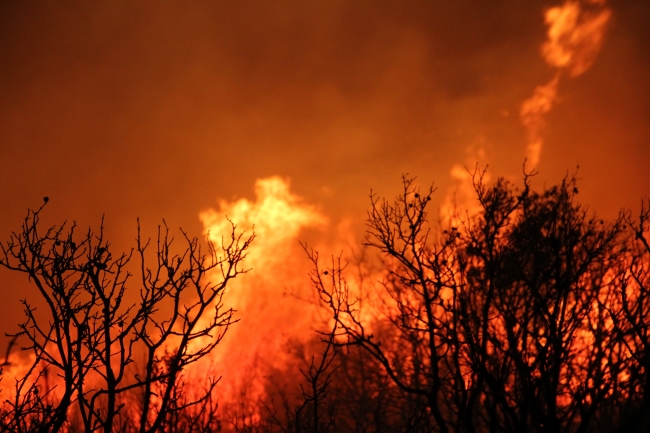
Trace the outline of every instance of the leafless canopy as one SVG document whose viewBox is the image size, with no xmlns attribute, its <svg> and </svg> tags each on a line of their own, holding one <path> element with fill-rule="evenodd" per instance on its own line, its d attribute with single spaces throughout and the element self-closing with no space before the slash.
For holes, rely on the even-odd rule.
<svg viewBox="0 0 650 433">
<path fill-rule="evenodd" d="M 43 230 L 40 220 L 45 204 L 40 209 L 28 212 L 20 231 L 14 233 L 8 242 L 0 244 L 0 266 L 23 273 L 36 288 L 42 301 L 37 308 L 27 300 L 23 301 L 26 320 L 16 335 L 31 358 L 27 373 L 16 378 L 11 398 L 5 400 L 0 410 L 0 430 L 13 432 L 32 431 L 56 432 L 66 430 L 151 432 L 201 424 L 194 418 L 207 416 L 200 408 L 215 404 L 212 393 L 218 379 L 208 379 L 205 384 L 192 386 L 193 393 L 183 388 L 184 374 L 188 366 L 199 361 L 215 349 L 231 325 L 236 322 L 234 311 L 224 305 L 224 295 L 231 280 L 247 270 L 241 266 L 254 236 L 237 232 L 235 224 L 218 249 L 209 239 L 206 253 L 199 241 L 182 232 L 182 245 L 177 249 L 167 225 L 159 227 L 157 241 L 150 255 L 151 243 L 142 239 L 139 224 L 136 248 L 127 254 L 114 255 L 101 227 L 97 234 L 90 230 L 79 237 L 76 226 L 64 224 Z"/>
</svg>

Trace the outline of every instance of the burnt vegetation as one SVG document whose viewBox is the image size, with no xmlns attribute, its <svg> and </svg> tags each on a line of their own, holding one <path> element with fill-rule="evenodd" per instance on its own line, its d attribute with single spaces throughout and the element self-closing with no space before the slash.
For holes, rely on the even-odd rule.
<svg viewBox="0 0 650 433">
<path fill-rule="evenodd" d="M 40 210 L 29 213 L 20 231 L 1 247 L 0 266 L 26 274 L 48 306 L 43 317 L 25 300 L 26 319 L 16 336 L 30 356 L 27 370 L 12 383 L 1 382 L 0 431 L 209 432 L 489 432 L 650 432 L 650 201 L 644 201 L 637 216 L 623 210 L 614 221 L 603 221 L 579 203 L 575 177 L 540 192 L 531 188 L 531 175 L 525 175 L 520 187 L 502 180 L 488 186 L 480 169 L 472 178 L 480 210 L 476 215 L 458 215 L 446 225 L 435 224 L 428 212 L 434 189 L 420 190 L 413 178 L 403 177 L 403 194 L 390 201 L 371 195 L 365 251 L 375 251 L 375 259 L 361 258 L 357 266 L 379 269 L 371 281 L 361 281 L 340 256 L 325 260 L 305 245 L 312 267 L 311 286 L 325 318 L 312 343 L 302 348 L 304 367 L 291 373 L 293 392 L 270 381 L 265 395 L 232 420 L 217 410 L 218 378 L 206 379 L 203 388 L 186 387 L 188 366 L 215 351 L 228 328 L 236 321 L 224 295 L 229 281 L 247 270 L 241 266 L 251 239 L 234 231 L 218 250 L 211 244 L 204 255 L 197 240 L 183 234 L 184 248 L 174 255 L 168 229 L 161 229 L 152 265 L 147 262 L 148 245 L 139 239 L 132 254 L 113 257 L 102 235 L 89 232 L 78 241 L 74 229 L 60 226 L 39 233 Z M 131 305 L 124 301 L 126 289 L 139 291 L 140 301 Z M 137 281 L 127 271 L 127 265 L 138 259 Z"/>
</svg>

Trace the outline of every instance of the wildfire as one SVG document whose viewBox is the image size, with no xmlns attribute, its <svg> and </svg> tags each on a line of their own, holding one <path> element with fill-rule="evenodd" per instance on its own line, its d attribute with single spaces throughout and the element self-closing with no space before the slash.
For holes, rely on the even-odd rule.
<svg viewBox="0 0 650 433">
<path fill-rule="evenodd" d="M 478 142 L 475 146 L 471 146 L 467 148 L 466 165 L 457 163 L 452 166 L 450 173 L 452 184 L 448 190 L 439 212 L 440 220 L 446 225 L 459 225 L 468 215 L 476 215 L 480 210 L 480 204 L 476 199 L 474 187 L 474 180 L 472 172 L 472 168 L 481 168 L 486 164 L 488 160 L 484 146 L 482 142 Z M 488 183 L 490 179 L 489 173 L 485 173 L 483 180 Z"/>
<path fill-rule="evenodd" d="M 323 311 L 307 276 L 313 267 L 299 242 L 306 229 L 322 230 L 329 227 L 330 221 L 322 211 L 291 191 L 289 180 L 276 176 L 257 180 L 254 187 L 255 199 L 218 200 L 218 208 L 205 210 L 199 214 L 206 236 L 219 247 L 230 236 L 233 223 L 240 232 L 256 233 L 256 240 L 248 250 L 244 266 L 253 271 L 229 284 L 225 304 L 238 312 L 239 323 L 229 329 L 227 335 L 214 352 L 193 366 L 187 378 L 200 378 L 210 371 L 223 377 L 218 393 L 226 403 L 238 404 L 242 400 L 254 405 L 267 391 L 268 377 L 276 372 L 298 370 L 294 349 L 313 337 Z M 519 113 L 521 122 L 528 134 L 526 152 L 529 169 L 539 165 L 544 142 L 543 131 L 546 116 L 557 103 L 559 86 L 564 73 L 573 78 L 584 74 L 594 63 L 603 42 L 607 26 L 612 14 L 604 0 L 567 0 L 564 4 L 548 9 L 544 16 L 547 28 L 547 38 L 540 48 L 543 59 L 556 72 L 550 81 L 535 87 L 532 95 L 521 104 Z M 485 210 L 476 199 L 476 183 L 490 184 L 488 173 L 478 179 L 462 165 L 454 164 L 450 173 L 453 185 L 440 208 L 440 219 L 449 225 L 460 226 L 460 222 Z M 609 297 L 595 298 L 589 313 L 576 325 L 581 327 L 571 335 L 570 349 L 575 359 L 587 365 L 591 350 L 599 344 L 590 328 L 592 322 L 606 321 L 605 331 L 611 332 L 614 322 L 603 312 L 616 306 Z M 531 334 L 528 341 L 511 343 L 522 345 L 512 350 L 532 353 L 529 367 L 533 368 L 542 346 L 545 350 L 548 336 L 540 329 L 537 334 Z M 590 378 L 588 372 L 561 372 L 569 378 L 563 387 L 575 393 Z M 497 340 L 508 346 L 507 321 L 497 316 L 490 325 Z M 480 143 L 469 150 L 468 166 L 487 161 L 484 146 Z M 395 293 L 376 291 L 365 299 L 384 306 L 398 297 Z M 4 370 L 8 378 L 26 376 L 29 363 L 11 365 Z M 314 246 L 323 253 L 345 250 L 343 239 L 336 239 L 334 248 L 326 242 Z M 366 278 L 374 282 L 382 280 L 388 270 L 366 268 Z M 445 294 L 435 314 L 440 317 L 444 316 L 444 306 L 450 305 L 452 296 Z M 569 406 L 573 394 L 567 391 L 557 398 L 561 405 Z M 415 292 L 407 292 L 402 305 L 417 304 Z M 561 305 L 563 309 L 577 309 L 578 301 L 572 300 Z M 446 268 L 456 276 L 460 271 L 444 259 Z M 627 351 L 613 352 L 612 357 L 631 357 Z M 370 315 L 359 314 L 363 323 L 379 317 Z M 603 287 L 610 287 L 617 276 L 608 276 Z M 486 346 L 488 355 L 497 354 L 497 346 Z M 351 282 L 351 293 L 360 293 L 357 283 Z M 415 282 L 404 280 L 398 284 L 415 286 Z M 425 286 L 436 279 L 424 277 Z M 464 378 L 470 367 L 463 367 L 461 371 Z M 338 233 L 349 231 L 343 223 Z M 612 288 L 607 294 L 612 297 L 617 293 Z M 406 215 L 413 206 L 404 208 Z"/>
<path fill-rule="evenodd" d="M 558 91 L 562 75 L 566 72 L 571 77 L 576 77 L 586 72 L 594 63 L 602 45 L 609 20 L 612 14 L 611 10 L 605 6 L 605 0 L 568 0 L 562 5 L 550 8 L 543 14 L 547 30 L 547 38 L 540 48 L 541 54 L 546 63 L 557 71 L 549 82 L 535 87 L 533 94 L 522 103 L 519 110 L 520 121 L 527 131 L 526 160 L 528 169 L 533 169 L 539 165 L 544 142 L 543 131 L 545 124 L 545 116 L 551 111 L 558 100 Z M 452 186 L 448 192 L 440 211 L 440 219 L 447 223 L 458 223 L 462 216 L 455 213 L 455 208 L 461 208 L 469 214 L 475 214 L 478 209 L 478 204 L 474 199 L 473 179 L 466 167 L 473 168 L 476 164 L 487 165 L 486 152 L 481 142 L 467 147 L 468 156 L 464 164 L 454 164 L 450 171 Z"/>
<path fill-rule="evenodd" d="M 323 228 L 328 219 L 313 206 L 305 203 L 301 198 L 291 193 L 289 181 L 276 176 L 257 180 L 255 184 L 256 201 L 250 201 L 244 197 L 231 203 L 224 200 L 219 200 L 219 210 L 210 209 L 200 213 L 199 217 L 203 224 L 205 233 L 217 244 L 221 241 L 222 236 L 228 236 L 230 228 L 229 220 L 236 224 L 240 230 L 255 231 L 258 239 L 249 252 L 249 262 L 254 263 L 257 269 L 266 268 L 284 260 L 289 252 L 294 250 L 299 233 L 305 228 Z M 273 250 L 273 254 L 268 253 Z"/>
<path fill-rule="evenodd" d="M 307 258 L 299 243 L 301 233 L 307 228 L 324 228 L 328 220 L 315 206 L 308 204 L 291 192 L 289 181 L 278 177 L 271 177 L 257 180 L 255 184 L 255 200 L 241 199 L 231 202 L 220 200 L 218 210 L 210 209 L 199 214 L 206 233 L 217 245 L 229 233 L 230 227 L 228 220 L 237 225 L 239 230 L 254 231 L 257 237 L 246 259 L 246 265 L 252 268 L 252 272 L 240 281 L 235 281 L 228 297 L 228 304 L 242 313 L 240 323 L 230 329 L 227 337 L 212 358 L 216 368 L 224 377 L 221 389 L 232 394 L 232 398 L 244 392 L 254 399 L 263 394 L 262 376 L 275 368 L 284 367 L 290 362 L 288 351 L 292 340 L 301 340 L 313 336 L 313 303 L 307 302 L 313 294 L 306 277 L 309 270 Z M 265 372 L 257 367 L 263 364 Z"/>
<path fill-rule="evenodd" d="M 545 22 L 548 28 L 547 39 L 541 46 L 541 54 L 547 64 L 557 70 L 556 74 L 548 83 L 536 87 L 531 97 L 525 100 L 520 107 L 520 118 L 529 135 L 526 152 L 528 167 L 533 169 L 539 164 L 543 143 L 542 131 L 544 127 L 544 116 L 550 112 L 557 101 L 557 96 L 561 75 L 566 72 L 572 77 L 576 77 L 584 73 L 593 65 L 602 45 L 609 20 L 612 14 L 611 10 L 605 6 L 605 0 L 595 0 L 581 1 L 569 0 L 562 5 L 548 9 L 545 14 Z"/>
<path fill-rule="evenodd" d="M 567 70 L 572 77 L 579 76 L 588 70 L 594 62 L 602 45 L 608 23 L 611 16 L 611 10 L 604 7 L 605 1 L 589 1 L 581 3 L 577 1 L 567 1 L 563 5 L 551 8 L 545 13 L 545 22 L 548 27 L 547 38 L 541 49 L 543 57 L 548 64 L 560 70 Z"/>
<path fill-rule="evenodd" d="M 303 397 L 298 389 L 302 380 L 298 373 L 315 351 L 306 345 L 332 316 L 323 319 L 317 315 L 328 309 L 319 305 L 306 274 L 316 272 L 298 242 L 305 228 L 325 228 L 329 221 L 319 210 L 291 192 L 288 181 L 278 177 L 257 180 L 255 187 L 256 200 L 219 201 L 219 209 L 200 213 L 206 232 L 217 245 L 230 234 L 231 222 L 240 230 L 255 231 L 258 237 L 245 263 L 255 271 L 230 286 L 225 303 L 241 311 L 241 321 L 231 328 L 213 353 L 191 367 L 185 376 L 188 392 L 200 391 L 207 375 L 219 375 L 224 378 L 218 389 L 220 411 L 226 421 L 232 412 L 238 416 L 248 416 L 253 423 L 264 421 L 264 406 L 272 385 L 293 387 L 294 394 L 287 399 L 291 404 Z M 529 320 L 525 326 L 512 321 L 513 306 L 507 302 L 531 301 L 525 291 L 512 291 L 513 299 L 502 298 L 492 305 L 486 329 L 493 337 L 486 345 L 484 356 L 497 360 L 513 360 L 507 357 L 514 352 L 530 370 L 528 380 L 541 381 L 547 362 L 546 354 L 553 344 L 561 345 L 567 360 L 560 364 L 556 394 L 549 394 L 562 411 L 570 409 L 586 383 L 590 390 L 607 395 L 629 391 L 615 391 L 608 388 L 610 383 L 625 384 L 630 375 L 626 365 L 634 356 L 636 340 L 630 337 L 626 347 L 610 345 L 617 325 L 612 317 L 622 310 L 620 294 L 625 293 L 629 302 L 638 303 L 634 291 L 620 292 L 621 278 L 618 267 L 600 277 L 598 266 L 585 271 L 564 300 L 544 307 L 551 323 L 556 325 L 557 310 L 570 311 L 568 328 L 560 327 L 560 339 L 550 331 L 552 326 L 537 326 Z M 350 329 L 363 327 L 364 332 L 356 335 L 373 344 L 371 334 L 385 324 L 397 324 L 411 331 L 425 323 L 419 290 L 436 290 L 438 300 L 432 300 L 436 326 L 449 330 L 457 312 L 452 308 L 459 293 L 472 294 L 472 290 L 464 292 L 469 280 L 464 280 L 456 256 L 454 235 L 448 235 L 448 254 L 435 253 L 437 246 L 418 236 L 414 253 L 432 266 L 419 276 L 399 272 L 389 256 L 379 268 L 371 268 L 372 262 L 362 262 L 368 281 L 384 281 L 362 299 L 385 315 L 364 314 L 356 300 L 360 295 L 359 287 L 352 280 L 350 290 L 353 306 L 347 319 L 342 319 Z M 393 349 L 392 362 L 416 364 L 427 337 L 414 339 L 415 351 L 410 351 L 403 338 L 389 333 L 379 337 L 383 345 Z M 408 217 L 429 204 L 429 197 L 423 198 L 415 184 L 410 183 L 398 202 Z M 436 334 L 433 340 L 439 347 L 434 354 L 471 346 L 468 341 L 459 340 L 455 343 L 443 334 Z M 400 222 L 389 218 L 400 213 L 371 213 L 369 222 L 388 216 L 388 225 L 374 225 L 387 233 L 399 233 L 411 240 L 409 232 L 394 232 L 391 227 Z M 471 364 L 464 361 L 457 365 L 458 379 L 468 387 L 474 387 Z M 503 389 L 510 397 L 519 391 L 515 370 L 503 379 Z M 452 230 L 463 243 L 473 236 L 466 228 Z M 409 228 L 416 233 L 429 226 L 424 216 Z M 495 245 L 506 249 L 512 235 L 497 238 Z M 326 276 L 337 267 L 328 268 L 327 260 L 316 274 Z M 587 305 L 581 296 L 595 289 L 599 292 Z M 469 186 L 471 176 L 458 173 L 458 180 Z M 470 257 L 478 271 L 483 265 L 476 255 Z M 11 369 L 9 377 L 24 375 L 24 371 Z M 591 404 L 593 396 L 587 394 L 581 401 Z M 607 357 L 597 358 L 592 354 L 599 351 Z M 519 310 L 523 319 L 532 313 Z M 531 230 L 528 235 L 544 237 Z M 591 375 L 594 368 L 600 376 Z M 93 376 L 86 384 L 92 386 Z M 409 259 L 411 252 L 401 257 Z M 515 399 L 507 402 L 516 406 Z M 39 380 L 51 380 L 45 376 Z"/>
</svg>

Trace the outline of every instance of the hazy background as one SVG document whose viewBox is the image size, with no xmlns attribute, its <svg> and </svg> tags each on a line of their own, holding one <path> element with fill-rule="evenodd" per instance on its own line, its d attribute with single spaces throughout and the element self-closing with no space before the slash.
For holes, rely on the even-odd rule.
<svg viewBox="0 0 650 433">
<path fill-rule="evenodd" d="M 165 218 L 172 228 L 182 226 L 192 234 L 202 233 L 198 212 L 216 206 L 217 200 L 252 196 L 255 179 L 275 175 L 291 179 L 293 191 L 315 205 L 334 222 L 347 218 L 362 228 L 370 187 L 389 197 L 398 192 L 402 172 L 417 175 L 424 185 L 436 181 L 441 199 L 449 191 L 451 166 L 473 160 L 472 149 L 483 148 L 493 176 L 520 176 L 527 137 L 518 115 L 522 102 L 556 74 L 539 53 L 546 36 L 543 11 L 562 2 L 505 0 L 487 1 L 354 1 L 338 1 L 48 2 L 0 2 L 0 240 L 18 227 L 28 207 L 38 207 L 48 195 L 47 223 L 76 220 L 81 227 L 97 224 L 105 213 L 107 233 L 117 250 L 131 247 L 138 216 L 151 229 Z M 545 118 L 544 143 L 536 185 L 555 183 L 580 163 L 581 199 L 601 214 L 612 218 L 622 206 L 635 208 L 650 189 L 650 2 L 643 0 L 608 1 L 612 14 L 601 50 L 593 66 L 579 77 L 565 79 L 559 87 L 557 103 Z M 0 271 L 0 331 L 7 330 L 21 318 L 19 300 L 25 296 L 24 280 Z"/>
</svg>

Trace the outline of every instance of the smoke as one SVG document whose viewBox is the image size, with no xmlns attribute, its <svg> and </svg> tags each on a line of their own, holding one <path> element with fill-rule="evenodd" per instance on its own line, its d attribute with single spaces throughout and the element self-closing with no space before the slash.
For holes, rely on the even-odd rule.
<svg viewBox="0 0 650 433">
<path fill-rule="evenodd" d="M 605 0 L 568 0 L 563 5 L 550 8 L 545 13 L 545 23 L 548 28 L 546 41 L 541 45 L 541 54 L 546 63 L 556 70 L 555 76 L 547 83 L 536 87 L 531 97 L 525 100 L 520 107 L 520 119 L 527 131 L 528 139 L 526 151 L 527 167 L 533 169 L 539 164 L 544 140 L 542 132 L 545 125 L 545 116 L 550 112 L 557 101 L 558 88 L 563 74 L 567 74 L 572 78 L 585 73 L 593 64 L 602 45 L 609 20 L 612 14 L 610 9 L 605 6 Z"/>
</svg>

